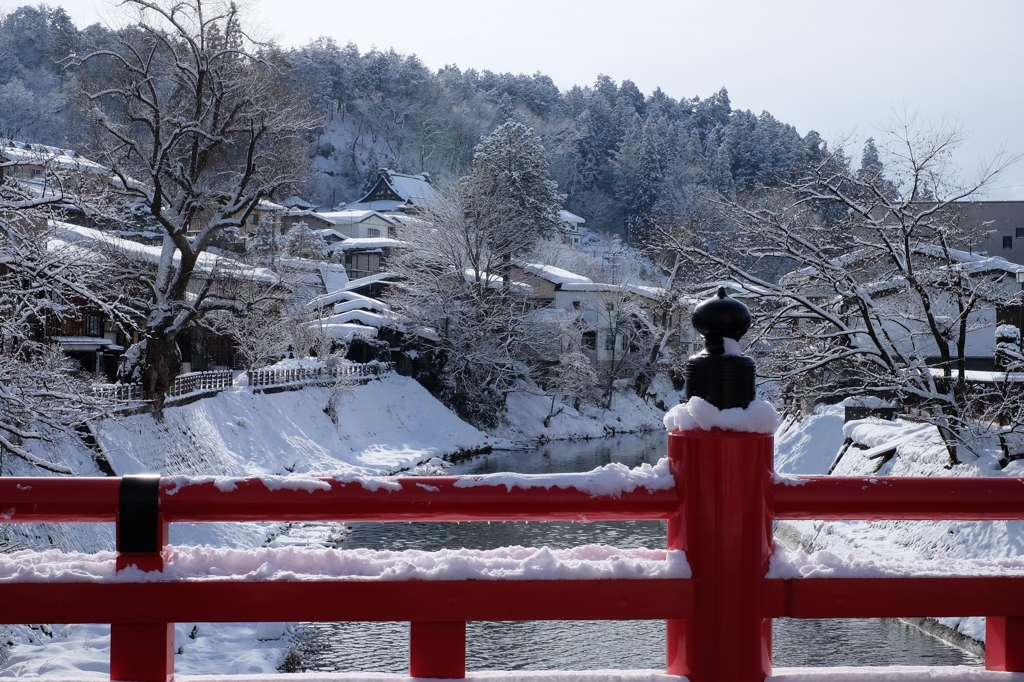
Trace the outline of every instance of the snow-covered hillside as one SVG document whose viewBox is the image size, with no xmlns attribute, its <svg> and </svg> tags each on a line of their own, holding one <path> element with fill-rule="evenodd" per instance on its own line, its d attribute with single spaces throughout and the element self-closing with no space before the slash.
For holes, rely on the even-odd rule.
<svg viewBox="0 0 1024 682">
<path fill-rule="evenodd" d="M 237 476 L 293 473 L 310 474 L 347 471 L 378 474 L 396 472 L 437 456 L 488 446 L 488 436 L 462 422 L 412 379 L 388 374 L 367 384 L 346 389 L 336 396 L 337 425 L 325 411 L 331 398 L 331 389 L 316 387 L 274 394 L 255 394 L 247 388 L 237 387 L 185 406 L 165 409 L 162 422 L 156 422 L 151 415 L 143 414 L 104 423 L 97 435 L 119 475 L 155 471 L 168 474 Z"/>
</svg>

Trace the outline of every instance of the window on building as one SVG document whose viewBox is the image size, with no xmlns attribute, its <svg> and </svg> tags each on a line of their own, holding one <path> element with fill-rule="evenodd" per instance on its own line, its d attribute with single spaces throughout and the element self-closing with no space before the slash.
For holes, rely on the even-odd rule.
<svg viewBox="0 0 1024 682">
<path fill-rule="evenodd" d="M 615 351 L 615 335 L 610 333 L 605 335 L 605 342 L 604 346 L 606 351 Z"/>
<path fill-rule="evenodd" d="M 581 341 L 581 347 L 586 350 L 595 351 L 597 346 L 596 336 L 597 336 L 595 331 L 587 331 L 582 334 Z"/>
<path fill-rule="evenodd" d="M 581 306 L 581 302 L 577 300 L 573 300 L 575 301 L 572 301 L 572 308 L 575 310 L 579 310 Z"/>
<path fill-rule="evenodd" d="M 367 228 L 367 236 L 373 238 L 380 237 L 380 230 L 376 228 Z"/>
<path fill-rule="evenodd" d="M 103 323 L 102 316 L 98 314 L 88 314 L 86 318 L 86 332 L 87 336 L 95 337 L 99 337 L 103 335 Z"/>
<path fill-rule="evenodd" d="M 1024 228 L 1016 228 L 1015 231 L 1015 236 L 1019 239 L 1024 238 Z"/>
<path fill-rule="evenodd" d="M 615 310 L 615 303 L 613 302 L 606 302 L 606 307 L 609 312 L 611 312 Z"/>
<path fill-rule="evenodd" d="M 250 224 L 254 225 L 258 225 L 259 221 L 259 217 L 256 213 L 252 213 L 250 216 Z"/>
<path fill-rule="evenodd" d="M 1002 236 L 1002 249 L 1012 249 L 1013 243 L 1013 236 Z"/>
</svg>

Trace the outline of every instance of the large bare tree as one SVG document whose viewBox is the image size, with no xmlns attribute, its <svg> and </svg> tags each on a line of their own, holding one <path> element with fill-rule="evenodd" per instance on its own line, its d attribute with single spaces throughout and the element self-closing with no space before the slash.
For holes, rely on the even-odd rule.
<svg viewBox="0 0 1024 682">
<path fill-rule="evenodd" d="M 145 312 L 143 382 L 145 394 L 158 409 L 181 366 L 178 335 L 212 310 L 227 310 L 244 315 L 247 303 L 216 293 L 217 277 L 196 277 L 198 261 L 224 231 L 243 226 L 260 201 L 280 191 L 291 191 L 305 167 L 303 135 L 313 126 L 303 107 L 291 101 L 275 66 L 273 46 L 259 43 L 244 29 L 235 2 L 194 0 L 125 0 L 122 10 L 135 12 L 135 23 L 117 31 L 117 45 L 73 59 L 87 88 L 101 142 L 98 153 L 116 176 L 116 191 L 124 201 L 140 204 L 162 233 L 162 255 L 155 275 L 144 277 L 151 291 Z"/>
<path fill-rule="evenodd" d="M 972 406 L 994 397 L 994 392 L 967 380 L 966 365 L 972 335 L 992 332 L 995 306 L 1012 302 L 1013 293 L 1006 269 L 969 251 L 971 236 L 962 221 L 962 203 L 979 197 L 1011 160 L 1000 156 L 967 178 L 951 162 L 952 154 L 965 136 L 957 126 L 928 127 L 910 116 L 897 119 L 880 144 L 883 163 L 864 164 L 858 173 L 835 154 L 781 191 L 762 192 L 744 204 L 722 204 L 734 233 L 711 250 L 691 231 L 662 231 L 666 244 L 715 276 L 728 276 L 762 308 L 759 342 L 767 352 L 758 372 L 775 382 L 786 396 L 813 401 L 855 393 L 895 398 L 937 426 L 955 465 L 963 436 L 976 425 L 978 413 Z"/>
</svg>

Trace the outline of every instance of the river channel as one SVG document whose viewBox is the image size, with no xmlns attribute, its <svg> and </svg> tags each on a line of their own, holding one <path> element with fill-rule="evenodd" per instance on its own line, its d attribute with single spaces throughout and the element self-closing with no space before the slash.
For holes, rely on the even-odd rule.
<svg viewBox="0 0 1024 682">
<path fill-rule="evenodd" d="M 544 670 L 655 669 L 664 668 L 665 621 L 555 622 L 472 622 L 467 624 L 467 670 Z M 774 623 L 774 666 L 983 665 L 981 658 L 925 633 L 908 623 L 887 619 L 806 620 L 776 619 Z M 567 547 L 600 542 L 622 548 L 665 547 L 665 521 L 646 522 L 536 523 L 430 523 L 354 524 L 344 547 L 351 548 L 436 550 L 448 547 L 488 549 L 511 545 Z M 381 672 L 408 673 L 408 623 L 308 623 L 299 625 L 294 643 L 301 658 L 300 670 L 330 672 Z M 536 473 L 585 471 L 616 461 L 632 466 L 645 462 L 654 463 L 665 454 L 665 434 L 660 432 L 583 442 L 552 442 L 531 450 L 494 452 L 461 462 L 451 469 L 451 474 L 478 474 L 505 471 Z"/>
</svg>

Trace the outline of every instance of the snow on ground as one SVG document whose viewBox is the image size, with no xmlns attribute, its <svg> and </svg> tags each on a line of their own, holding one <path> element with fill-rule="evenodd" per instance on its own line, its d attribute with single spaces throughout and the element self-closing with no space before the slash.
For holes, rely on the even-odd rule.
<svg viewBox="0 0 1024 682">
<path fill-rule="evenodd" d="M 894 443 L 897 455 L 877 469 L 881 460 L 868 458 L 872 451 L 849 447 L 832 474 L 838 476 L 884 475 L 901 476 L 1024 476 L 1024 461 L 1019 460 L 1000 470 L 996 444 L 980 441 L 959 449 L 962 464 L 947 470 L 948 455 L 934 427 L 903 420 L 864 419 L 843 424 L 844 407 L 819 405 L 816 412 L 777 436 L 775 467 L 780 474 L 825 474 L 843 445 L 844 434 L 869 448 L 884 448 Z M 802 558 L 790 556 L 789 561 L 808 571 L 821 570 L 838 562 L 858 563 L 868 571 L 875 562 L 929 562 L 934 566 L 952 566 L 956 561 L 980 560 L 979 569 L 1000 564 L 1020 564 L 1024 551 L 1024 521 L 959 522 L 955 521 L 848 521 L 844 522 L 794 521 L 780 523 L 780 534 L 820 553 Z M 942 618 L 939 622 L 975 639 L 984 640 L 984 618 Z"/>
<path fill-rule="evenodd" d="M 629 493 L 641 486 L 650 492 L 675 488 L 674 479 L 670 471 L 668 457 L 662 457 L 654 466 L 644 463 L 637 467 L 630 468 L 620 463 L 612 463 L 588 472 L 538 475 L 527 475 L 515 473 L 496 473 L 462 478 L 453 485 L 458 488 L 485 486 L 504 486 L 510 492 L 514 487 L 525 489 L 542 487 L 549 491 L 552 487 L 561 489 L 574 488 L 589 493 L 592 497 L 607 496 L 618 498 L 624 493 Z"/>
<path fill-rule="evenodd" d="M 485 447 L 491 439 L 458 419 L 412 379 L 388 374 L 363 385 L 341 389 L 334 396 L 338 424 L 324 411 L 332 397 L 332 389 L 311 387 L 295 391 L 255 395 L 246 387 L 235 387 L 189 405 L 165 408 L 161 422 L 148 413 L 97 424 L 97 438 L 118 474 L 157 472 L 168 475 L 239 477 L 260 476 L 282 486 L 306 485 L 311 475 L 361 478 L 392 473 L 431 459 L 464 450 Z M 96 625 L 55 626 L 53 638 L 24 626 L 4 628 L 14 645 L 0 676 L 107 677 L 110 627 Z M 274 673 L 284 654 L 286 643 L 257 641 L 257 624 L 179 624 L 199 633 L 194 640 L 184 636 L 183 655 L 176 657 L 176 669 L 183 674 L 211 672 Z M 281 541 L 282 524 L 172 524 L 170 541 L 176 545 L 207 545 L 239 549 L 295 544 Z M 113 524 L 77 524 L 52 526 L 15 526 L 9 544 L 16 548 L 45 546 L 47 537 L 64 549 L 91 552 L 113 549 Z M 40 446 L 41 457 L 53 448 L 61 449 L 63 461 L 74 462 L 88 475 L 100 475 L 87 450 L 66 443 Z M 344 528 L 321 524 L 304 540 L 315 547 L 336 544 L 345 534 Z M 269 476 L 288 476 L 292 479 L 274 479 Z"/>
<path fill-rule="evenodd" d="M 555 400 L 553 410 L 551 397 L 523 391 L 509 394 L 507 398 L 506 424 L 493 430 L 492 434 L 507 442 L 520 443 L 541 440 L 556 440 L 606 437 L 615 433 L 660 430 L 664 413 L 652 400 L 646 401 L 641 398 L 628 386 L 616 390 L 612 400 L 612 407 L 608 410 L 589 404 L 582 404 L 579 410 L 574 409 L 571 404 L 559 399 Z M 544 425 L 545 418 L 554 412 L 558 412 L 549 421 L 549 426 Z"/>
<path fill-rule="evenodd" d="M 487 446 L 488 437 L 455 417 L 414 380 L 396 375 L 387 375 L 357 387 L 344 388 L 334 396 L 337 425 L 325 411 L 333 396 L 330 388 L 308 387 L 298 391 L 254 395 L 250 390 L 237 387 L 185 406 L 165 409 L 162 423 L 155 423 L 152 415 L 142 414 L 104 423 L 98 435 L 118 474 L 158 471 L 163 474 L 244 476 L 342 473 L 388 474 L 440 455 Z"/>
</svg>

